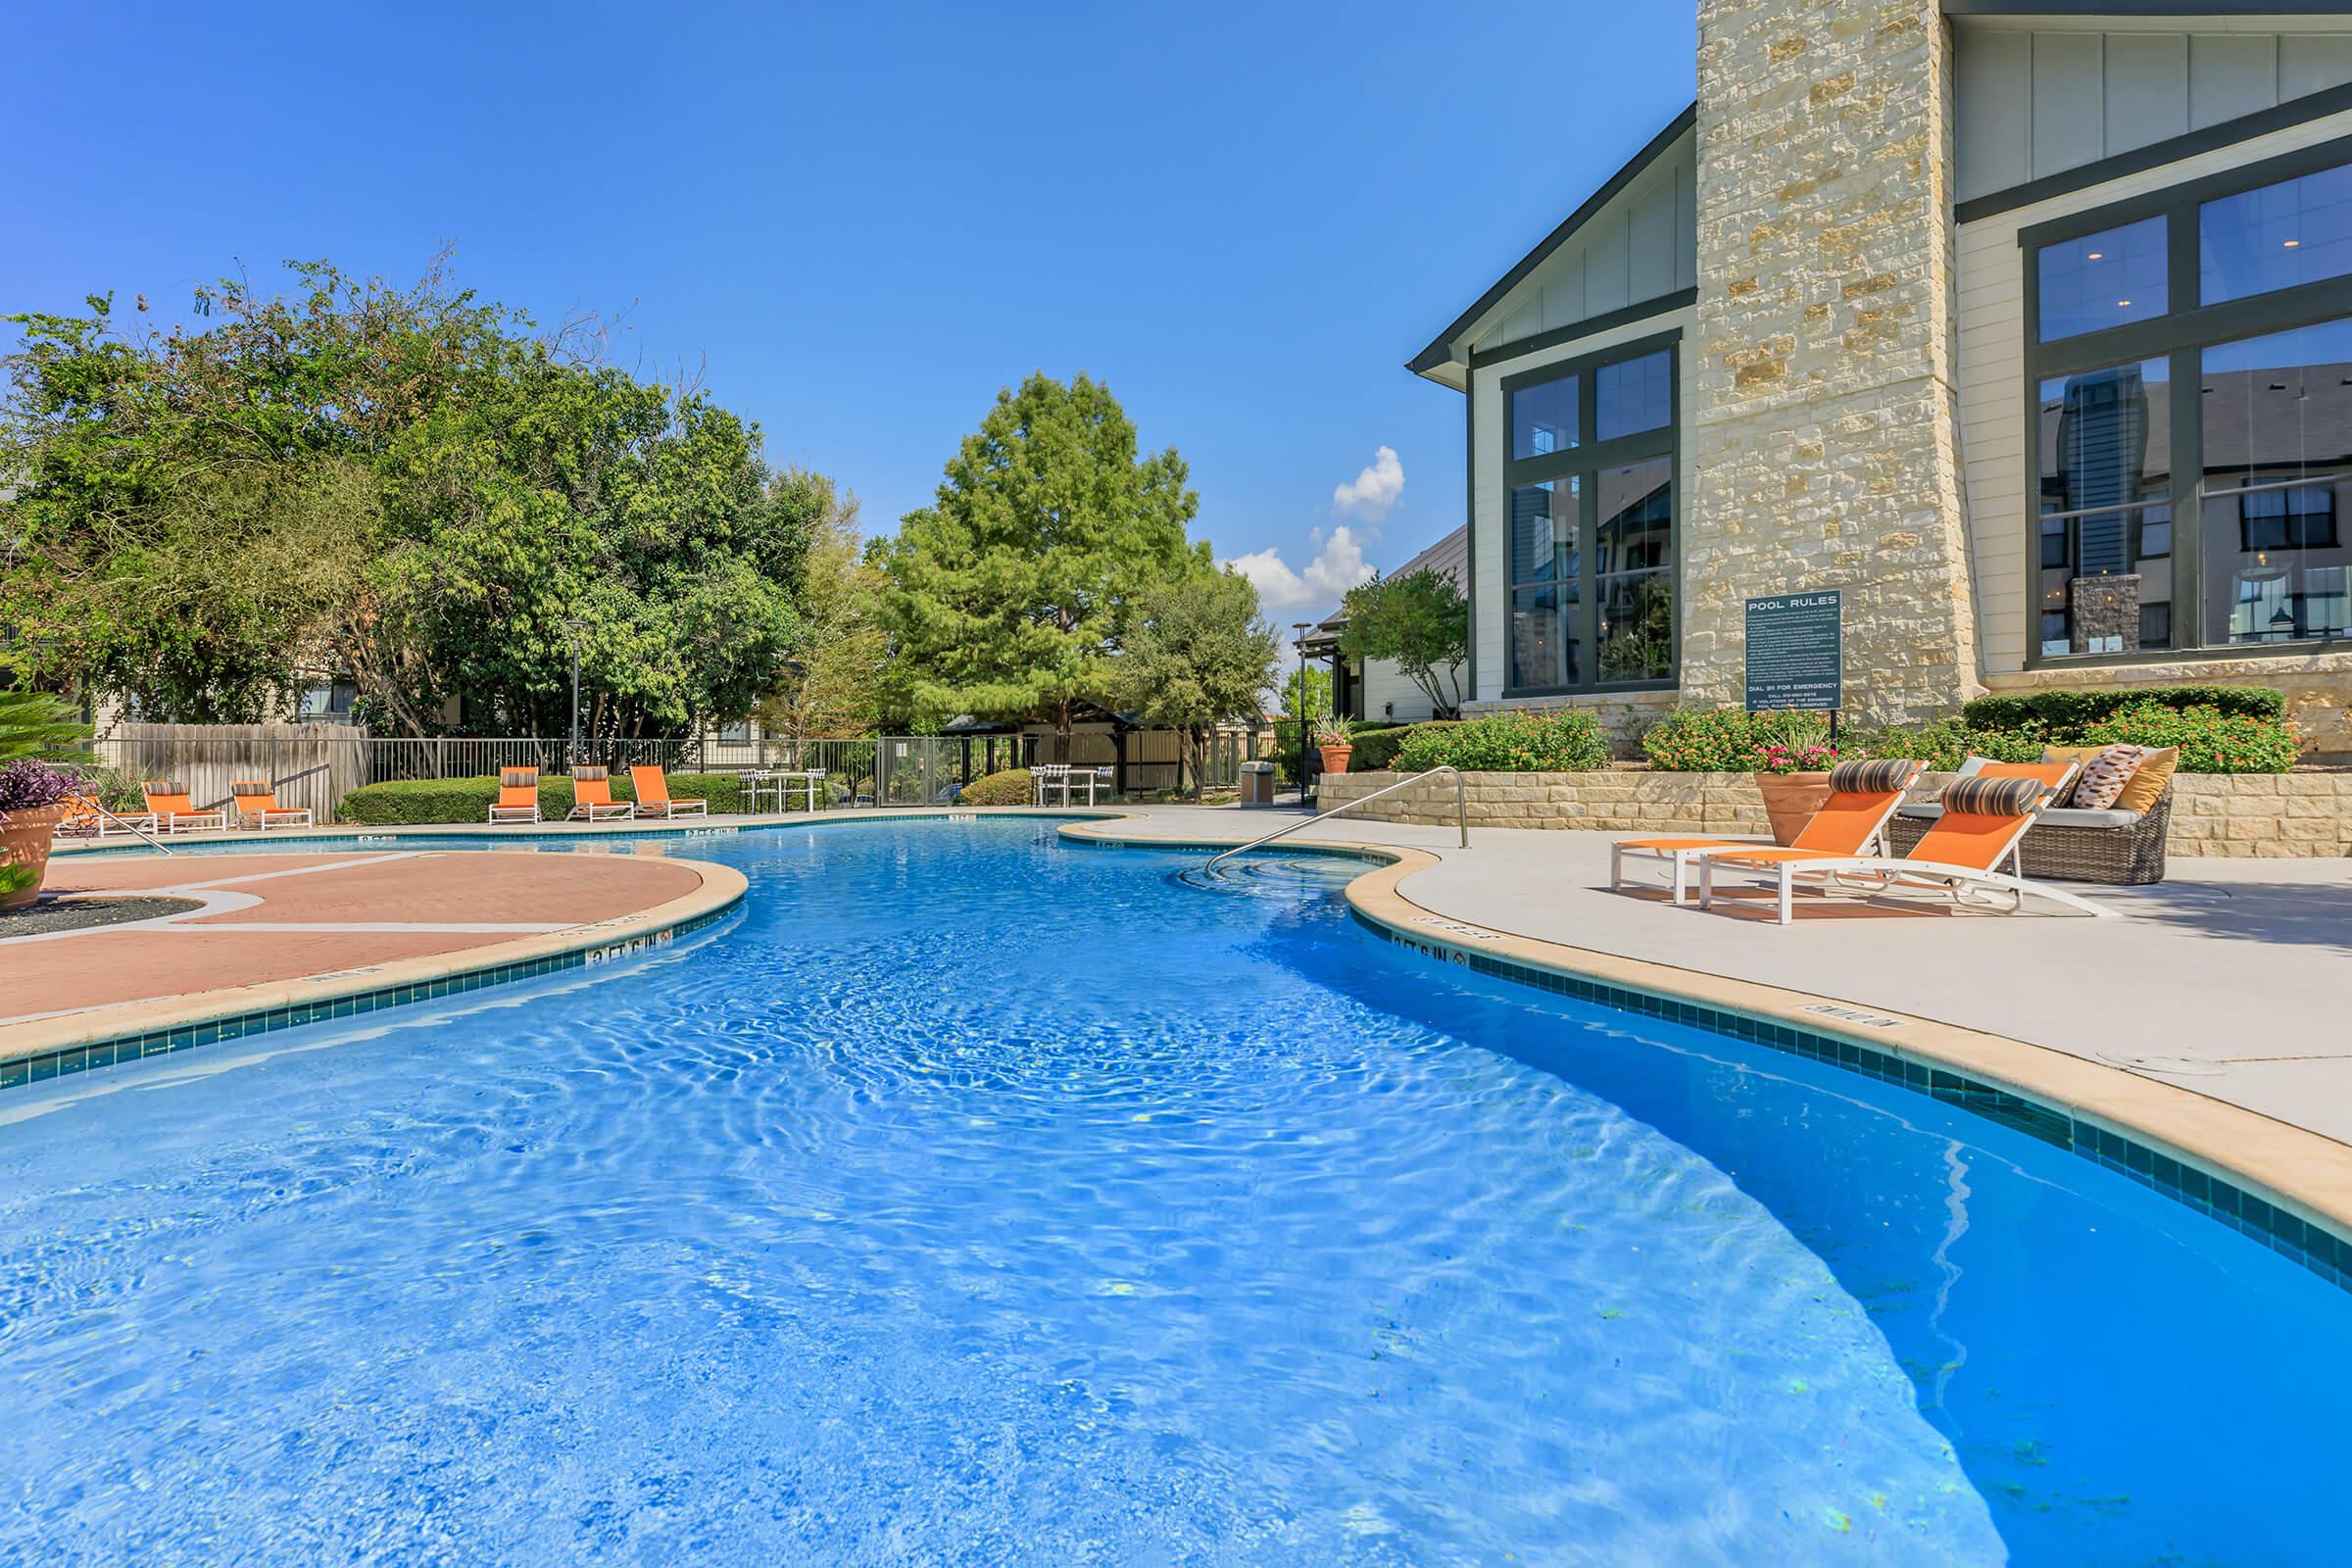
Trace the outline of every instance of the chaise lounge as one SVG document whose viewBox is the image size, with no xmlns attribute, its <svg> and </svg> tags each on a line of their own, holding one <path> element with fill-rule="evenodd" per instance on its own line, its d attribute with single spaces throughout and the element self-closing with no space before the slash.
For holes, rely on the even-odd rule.
<svg viewBox="0 0 2352 1568">
<path fill-rule="evenodd" d="M 1830 771 L 1830 798 L 1794 836 L 1791 847 L 1819 856 L 1862 856 L 1884 847 L 1886 825 L 1924 765 L 1906 759 L 1843 761 Z M 1616 841 L 1611 848 L 1610 890 L 1626 887 L 1625 862 L 1628 858 L 1663 859 L 1671 863 L 1672 903 L 1686 905 L 1690 865 L 1711 855 L 1763 848 L 1751 841 L 1699 838 L 1646 838 Z"/>
</svg>

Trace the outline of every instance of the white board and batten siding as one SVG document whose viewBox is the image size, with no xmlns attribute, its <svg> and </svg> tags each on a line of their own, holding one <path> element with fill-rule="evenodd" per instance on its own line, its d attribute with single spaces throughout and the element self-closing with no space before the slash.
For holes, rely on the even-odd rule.
<svg viewBox="0 0 2352 1568">
<path fill-rule="evenodd" d="M 2039 19 L 2028 25 L 1970 19 L 1957 31 L 1955 188 L 1959 201 L 1997 192 L 2265 110 L 2299 97 L 2352 82 L 2352 16 L 2295 18 L 2211 15 L 2185 24 L 2162 18 Z"/>
<path fill-rule="evenodd" d="M 1690 131 L 1668 148 L 1492 310 L 1467 335 L 1473 349 L 1485 351 L 1626 308 L 1641 301 L 1692 287 L 1695 282 L 1695 133 Z"/>
<path fill-rule="evenodd" d="M 2033 325 L 2025 319 L 2025 255 L 2017 240 L 2021 229 L 2230 170 L 2296 149 L 2352 134 L 2350 111 L 1961 225 L 1957 237 L 1958 337 L 1956 356 L 1968 529 L 1984 672 L 1992 675 L 2022 670 L 2031 645 L 2030 603 L 2034 586 L 2028 534 L 2034 485 L 2027 428 L 2026 351 Z"/>
<path fill-rule="evenodd" d="M 1695 406 L 1698 355 L 1692 350 L 1696 332 L 1696 310 L 1688 308 L 1635 320 L 1610 330 L 1474 370 L 1473 505 L 1476 701 L 1499 700 L 1506 678 L 1508 601 L 1508 497 L 1503 472 L 1506 410 L 1499 386 L 1502 378 L 1677 329 L 1684 335 L 1678 366 L 1680 407 L 1686 412 Z M 1676 483 L 1684 497 L 1692 493 L 1692 446 L 1686 417 Z"/>
</svg>

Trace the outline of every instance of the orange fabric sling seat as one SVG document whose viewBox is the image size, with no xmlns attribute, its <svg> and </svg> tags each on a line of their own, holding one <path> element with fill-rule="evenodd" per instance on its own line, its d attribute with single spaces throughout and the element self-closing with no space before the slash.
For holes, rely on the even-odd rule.
<svg viewBox="0 0 2352 1568">
<path fill-rule="evenodd" d="M 660 765 L 632 765 L 630 771 L 638 815 L 667 817 L 708 814 L 708 801 L 700 799 L 673 799 L 668 793 L 664 771 Z"/>
<path fill-rule="evenodd" d="M 147 809 L 164 833 L 226 829 L 226 813 L 219 809 L 201 810 L 194 807 L 187 784 L 173 780 L 144 782 L 142 789 Z"/>
<path fill-rule="evenodd" d="M 1851 856 L 1864 854 L 1881 841 L 1886 823 L 1925 765 L 1912 760 L 1889 759 L 1839 763 L 1830 771 L 1830 797 L 1795 836 L 1794 847 L 1815 855 Z M 1673 903 L 1686 903 L 1689 865 L 1709 855 L 1759 848 L 1751 842 L 1698 837 L 1622 839 L 1611 846 L 1611 890 L 1624 886 L 1627 858 L 1658 858 L 1671 864 Z"/>
<path fill-rule="evenodd" d="M 538 791 L 538 768 L 534 767 L 502 768 L 497 802 L 489 808 L 488 820 L 493 823 L 508 822 L 539 822 L 541 818 Z"/>
<path fill-rule="evenodd" d="M 635 808 L 631 803 L 614 801 L 612 796 L 609 770 L 603 767 L 585 766 L 572 769 L 574 804 L 566 818 L 590 820 L 626 819 L 634 815 Z"/>
<path fill-rule="evenodd" d="M 277 802 L 272 785 L 269 780 L 233 780 L 230 787 L 240 825 L 266 830 L 275 827 L 305 827 L 313 825 L 313 813 L 310 808 L 284 808 Z"/>
</svg>

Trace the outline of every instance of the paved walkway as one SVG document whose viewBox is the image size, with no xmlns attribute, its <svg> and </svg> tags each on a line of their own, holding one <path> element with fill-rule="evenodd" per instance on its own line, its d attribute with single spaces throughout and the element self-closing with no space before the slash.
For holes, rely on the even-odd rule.
<svg viewBox="0 0 2352 1568">
<path fill-rule="evenodd" d="M 0 941 L 0 1025 L 102 1007 L 317 975 L 481 948 L 530 935 L 563 931 L 648 909 L 694 891 L 703 880 L 696 868 L 646 853 L 628 856 L 396 852 L 387 854 L 273 854 L 111 858 L 60 858 L 52 862 L 47 890 L 57 893 L 141 892 L 189 898 L 202 907 L 159 920 Z"/>
<path fill-rule="evenodd" d="M 1617 834 L 1473 828 L 1471 849 L 1457 849 L 1454 830 L 1338 819 L 1311 831 L 1316 839 L 1414 846 L 1442 857 L 1442 864 L 1406 876 L 1398 892 L 1434 913 L 1533 938 L 1897 1010 L 2048 1047 L 2208 1095 L 2352 1145 L 2352 859 L 2174 859 L 2168 882 L 2145 889 L 2069 887 L 2119 911 L 2121 918 L 1918 912 L 1825 901 L 1783 929 L 1751 909 L 1674 908 L 1658 896 L 1608 892 L 1608 844 Z M 1266 811 L 1162 807 L 1146 808 L 1134 831 L 1154 836 L 1234 838 L 1267 831 L 1284 817 Z"/>
</svg>

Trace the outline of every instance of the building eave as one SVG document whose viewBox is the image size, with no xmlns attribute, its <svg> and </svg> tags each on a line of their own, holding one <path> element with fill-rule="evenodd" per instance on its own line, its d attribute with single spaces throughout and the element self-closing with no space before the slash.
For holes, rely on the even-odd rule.
<svg viewBox="0 0 2352 1568">
<path fill-rule="evenodd" d="M 1681 113 L 1569 217 L 1405 366 L 1412 372 L 1460 390 L 1468 373 L 1465 361 L 1456 358 L 1455 342 L 1557 250 L 1566 243 L 1682 137 L 1695 126 L 1697 106 L 1694 102 Z"/>
</svg>

